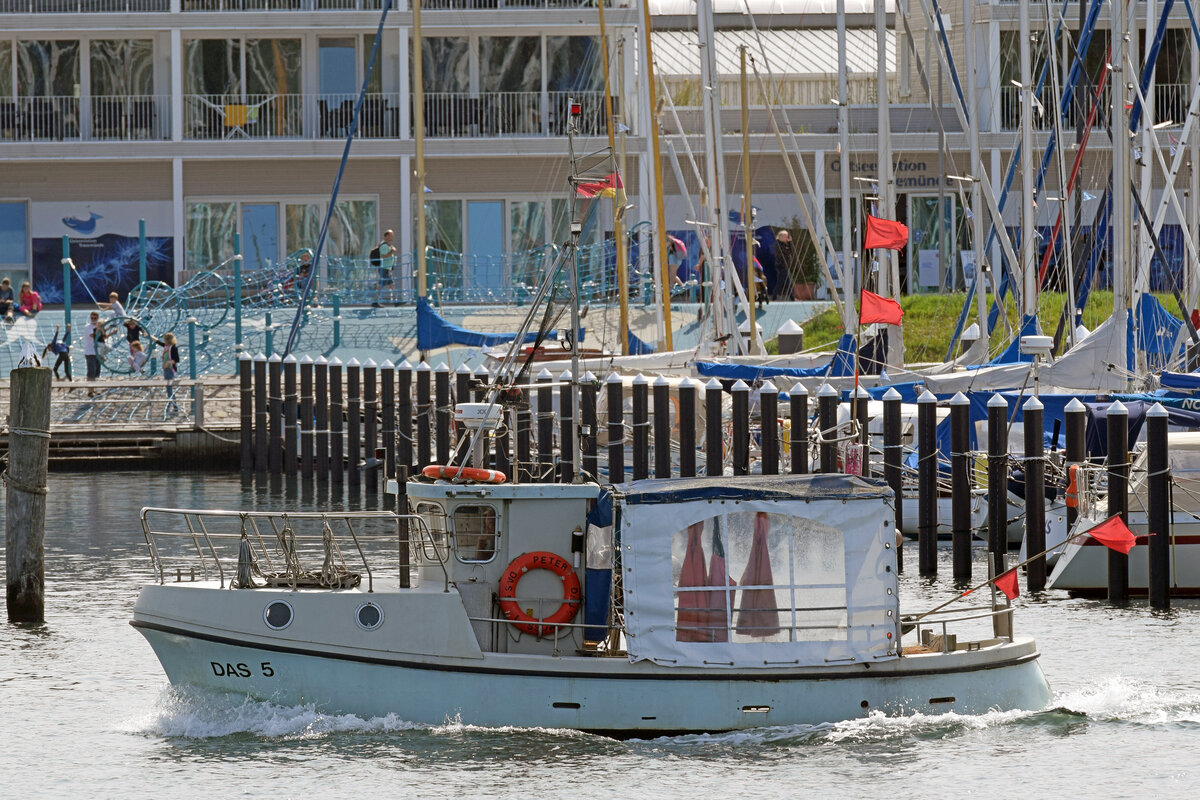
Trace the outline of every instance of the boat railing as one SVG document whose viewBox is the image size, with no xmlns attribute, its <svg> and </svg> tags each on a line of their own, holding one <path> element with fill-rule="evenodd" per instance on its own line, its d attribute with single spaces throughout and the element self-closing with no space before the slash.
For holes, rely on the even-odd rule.
<svg viewBox="0 0 1200 800">
<path fill-rule="evenodd" d="M 947 653 L 957 649 L 979 649 L 983 644 L 977 639 L 958 641 L 958 634 L 950 631 L 951 626 L 957 627 L 974 620 L 991 620 L 993 636 L 1012 639 L 1012 610 L 1010 606 L 993 603 L 989 605 L 970 606 L 929 612 L 913 622 L 901 619 L 902 636 L 914 634 L 921 645 L 927 648 Z"/>
<path fill-rule="evenodd" d="M 554 654 L 558 654 L 562 641 L 566 640 L 574 646 L 574 641 L 568 638 L 568 631 L 586 628 L 604 630 L 607 636 L 608 629 L 605 624 L 578 622 L 558 622 L 536 621 L 529 624 L 538 626 L 543 633 L 535 638 L 542 639 L 551 638 L 553 642 Z M 472 623 L 478 622 L 501 627 L 514 624 L 512 620 L 502 616 L 467 616 Z M 555 607 L 561 603 L 561 599 L 535 598 L 515 598 L 524 607 L 528 604 L 532 604 L 536 607 L 545 604 L 551 604 Z M 612 655 L 619 655 L 613 650 Z M 605 654 L 603 651 L 596 654 Z"/>
<path fill-rule="evenodd" d="M 281 511 L 246 511 L 144 507 L 140 513 L 144 536 L 159 584 L 165 584 L 173 574 L 175 581 L 217 580 L 222 588 L 257 588 L 265 586 L 287 586 L 293 588 L 348 588 L 360 585 L 365 577 L 368 591 L 373 591 L 380 564 L 397 565 L 401 586 L 409 586 L 409 541 L 415 532 L 419 545 L 432 538 L 426 524 L 419 516 L 382 511 L 297 512 Z M 448 588 L 449 577 L 442 560 L 444 588 Z"/>
</svg>

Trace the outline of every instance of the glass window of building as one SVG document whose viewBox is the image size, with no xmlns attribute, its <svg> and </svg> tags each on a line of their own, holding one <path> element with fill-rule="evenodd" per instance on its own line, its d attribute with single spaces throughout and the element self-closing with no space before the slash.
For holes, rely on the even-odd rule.
<svg viewBox="0 0 1200 800">
<path fill-rule="evenodd" d="M 66 97 L 77 98 L 79 94 L 79 41 L 50 40 L 46 41 L 17 41 L 17 94 L 21 96 L 40 97 Z"/>
<path fill-rule="evenodd" d="M 463 209 L 461 200 L 427 200 L 425 205 L 426 211 L 426 239 L 427 247 L 460 254 L 463 249 Z"/>
<path fill-rule="evenodd" d="M 25 268 L 28 262 L 28 210 L 26 202 L 22 201 L 0 201 L 0 265 L 6 276 L 12 267 Z"/>
<path fill-rule="evenodd" d="M 234 255 L 233 236 L 237 229 L 237 204 L 233 202 L 195 202 L 187 204 L 186 211 L 185 267 L 190 270 L 204 270 L 216 268 Z"/>
<path fill-rule="evenodd" d="M 7 100 L 11 101 L 14 96 L 13 72 L 13 42 L 9 40 L 0 40 L 0 100 Z"/>
<path fill-rule="evenodd" d="M 187 95 L 224 96 L 240 96 L 242 92 L 242 43 L 240 39 L 192 39 L 185 43 L 184 90 Z"/>
<path fill-rule="evenodd" d="M 90 89 L 93 97 L 123 97 L 154 94 L 153 65 L 153 41 L 149 39 L 139 40 L 91 40 L 90 45 Z"/>
<path fill-rule="evenodd" d="M 439 93 L 464 93 L 470 91 L 470 43 L 467 37 L 425 37 L 423 43 L 423 75 L 424 89 L 427 95 Z"/>
<path fill-rule="evenodd" d="M 285 240 L 288 253 L 292 253 L 305 248 L 310 248 L 315 251 L 322 222 L 321 213 L 322 206 L 318 203 L 287 203 L 285 207 Z"/>
</svg>

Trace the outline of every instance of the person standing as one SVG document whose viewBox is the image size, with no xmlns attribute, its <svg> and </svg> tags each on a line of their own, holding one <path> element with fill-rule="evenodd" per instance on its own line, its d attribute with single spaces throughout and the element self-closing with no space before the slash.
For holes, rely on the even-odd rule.
<svg viewBox="0 0 1200 800">
<path fill-rule="evenodd" d="M 165 411 L 169 414 L 178 413 L 178 407 L 175 401 L 175 380 L 179 366 L 180 356 L 174 332 L 168 332 L 163 335 L 161 343 L 163 350 L 162 358 L 163 374 L 164 378 L 167 382 L 167 392 L 168 404 Z"/>
<path fill-rule="evenodd" d="M 382 305 L 384 296 L 384 286 L 387 285 L 389 301 L 394 302 L 395 287 L 394 270 L 397 261 L 393 230 L 389 229 L 384 232 L 382 240 L 377 247 L 378 255 L 379 283 L 379 300 L 376 304 L 377 307 Z"/>
<path fill-rule="evenodd" d="M 43 350 L 43 360 L 48 352 L 54 352 L 57 356 L 53 369 L 55 379 L 61 379 L 59 372 L 60 366 L 65 368 L 65 376 L 68 381 L 72 381 L 69 344 L 71 325 L 67 322 L 63 338 L 59 339 L 60 326 L 56 325 L 53 339 Z"/>
<path fill-rule="evenodd" d="M 100 358 L 97 345 L 104 335 L 99 313 L 94 311 L 90 313 L 89 321 L 84 328 L 83 346 L 87 370 L 87 381 L 98 380 L 100 373 Z M 94 388 L 89 388 L 88 397 L 94 397 L 96 393 Z"/>
</svg>

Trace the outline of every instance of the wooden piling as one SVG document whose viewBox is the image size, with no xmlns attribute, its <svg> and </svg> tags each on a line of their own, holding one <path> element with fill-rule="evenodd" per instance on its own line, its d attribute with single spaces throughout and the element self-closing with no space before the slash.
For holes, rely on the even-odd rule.
<svg viewBox="0 0 1200 800">
<path fill-rule="evenodd" d="M 272 354 L 268 359 L 268 458 L 270 474 L 279 476 L 282 472 L 283 459 L 282 400 L 282 358 L 277 354 Z"/>
<path fill-rule="evenodd" d="M 4 479 L 6 486 L 6 597 L 8 620 L 13 623 L 43 623 L 45 606 L 44 544 L 50 421 L 52 371 L 45 367 L 20 367 L 10 372 L 9 448 Z"/>
<path fill-rule="evenodd" d="M 809 470 L 809 449 L 808 390 L 802 383 L 796 383 L 789 392 L 790 418 L 789 448 L 790 452 L 790 470 L 792 474 L 807 474 Z"/>
<path fill-rule="evenodd" d="M 416 385 L 416 440 L 417 446 L 415 471 L 419 472 L 426 466 L 432 463 L 432 448 L 433 412 L 431 386 L 432 373 L 428 362 L 421 361 L 415 369 Z"/>
<path fill-rule="evenodd" d="M 240 415 L 240 468 L 243 473 L 253 472 L 254 466 L 253 367 L 253 359 L 246 353 L 240 353 L 238 361 Z"/>
<path fill-rule="evenodd" d="M 712 377 L 705 385 L 705 437 L 704 448 L 706 464 L 704 473 L 710 477 L 724 475 L 724 448 L 722 414 L 723 393 L 722 384 Z"/>
<path fill-rule="evenodd" d="M 739 379 L 731 388 L 732 410 L 732 450 L 731 457 L 733 474 L 737 476 L 748 475 L 749 471 L 750 387 L 744 381 Z"/>
<path fill-rule="evenodd" d="M 831 474 L 837 472 L 837 409 L 839 402 L 838 392 L 826 382 L 819 389 L 817 394 L 819 439 L 819 455 L 820 473 Z"/>
<path fill-rule="evenodd" d="M 649 478 L 649 442 L 650 436 L 649 409 L 649 381 L 643 374 L 638 374 L 632 384 L 632 454 L 633 480 Z"/>
<path fill-rule="evenodd" d="M 265 355 L 261 353 L 254 358 L 254 458 L 254 468 L 257 473 L 267 473 L 269 461 L 268 450 L 268 433 L 269 405 L 267 387 L 267 360 Z"/>
<path fill-rule="evenodd" d="M 435 436 L 436 456 L 436 463 L 442 465 L 448 464 L 450 460 L 450 434 L 453 410 L 451 406 L 450 395 L 450 368 L 444 361 L 434 371 Z"/>
<path fill-rule="evenodd" d="M 541 482 L 554 482 L 554 446 L 553 385 L 553 375 L 544 367 L 538 374 L 536 380 L 538 387 L 536 396 L 537 404 L 537 463 L 535 480 Z"/>
<path fill-rule="evenodd" d="M 903 459 L 902 396 L 895 388 L 889 388 L 883 397 L 883 428 L 884 444 L 883 448 L 884 478 L 894 493 L 895 515 L 895 528 L 897 532 L 903 529 L 903 482 L 902 463 Z M 896 550 L 899 573 L 903 571 L 903 547 L 898 545 Z"/>
<path fill-rule="evenodd" d="M 364 362 L 362 370 L 363 380 L 363 432 L 364 444 L 363 451 L 365 466 L 362 476 L 367 496 L 377 494 L 379 485 L 379 468 L 381 463 L 377 456 L 378 442 L 378 369 L 376 364 L 371 358 Z"/>
<path fill-rule="evenodd" d="M 696 421 L 698 382 L 685 377 L 678 386 L 679 398 L 678 414 L 679 418 L 680 468 L 680 477 L 694 477 L 696 473 Z"/>
<path fill-rule="evenodd" d="M 282 361 L 284 394 L 283 449 L 283 471 L 285 475 L 292 476 L 297 475 L 298 457 L 298 404 L 297 359 L 293 354 L 288 354 Z"/>
<path fill-rule="evenodd" d="M 988 548 L 992 571 L 990 577 L 998 576 L 1007 570 L 1007 510 L 1008 454 L 1007 403 L 1001 395 L 996 392 L 987 403 L 988 427 Z"/>
<path fill-rule="evenodd" d="M 1119 514 L 1128 526 L 1128 488 L 1130 467 L 1129 463 L 1128 410 L 1120 401 L 1114 401 L 1107 410 L 1108 460 L 1108 495 L 1107 512 L 1109 517 Z M 1107 552 L 1108 564 L 1108 593 L 1107 598 L 1110 603 L 1126 603 L 1129 596 L 1128 555 L 1109 548 Z"/>
<path fill-rule="evenodd" d="M 1073 398 L 1064 409 L 1065 425 L 1065 464 L 1067 471 L 1067 489 L 1069 489 L 1070 471 L 1071 466 L 1083 464 L 1086 459 L 1086 406 L 1077 398 Z M 1073 529 L 1079 514 L 1077 502 L 1073 505 L 1068 492 L 1066 521 L 1068 532 Z M 1084 486 L 1077 486 L 1076 491 L 1077 497 L 1082 491 Z"/>
<path fill-rule="evenodd" d="M 345 445 L 347 480 L 350 489 L 360 488 L 362 476 L 361 465 L 363 452 L 361 392 L 361 365 L 356 358 L 351 358 L 346 364 L 346 441 Z"/>
<path fill-rule="evenodd" d="M 1046 546 L 1045 523 L 1045 476 L 1043 406 L 1035 395 L 1029 398 L 1022 407 L 1023 413 L 1025 477 L 1025 532 L 1026 552 L 1030 554 L 1042 553 Z M 1041 592 L 1046 588 L 1047 568 L 1044 556 L 1039 556 L 1028 563 L 1026 571 L 1027 589 L 1031 592 Z"/>
<path fill-rule="evenodd" d="M 313 476 L 314 462 L 314 407 L 313 384 L 313 360 L 307 353 L 299 361 L 300 394 L 299 415 L 300 443 L 300 474 L 306 480 L 311 480 Z"/>
<path fill-rule="evenodd" d="M 516 425 L 516 442 L 512 472 L 519 476 L 519 480 L 523 483 L 531 481 L 535 472 L 532 454 L 532 423 L 530 400 L 530 390 L 521 388 L 519 401 L 515 411 Z"/>
<path fill-rule="evenodd" d="M 331 484 L 338 486 L 343 485 L 345 477 L 345 446 L 343 435 L 344 404 L 343 395 L 343 364 L 336 356 L 329 360 L 328 369 L 329 393 L 329 427 Z"/>
<path fill-rule="evenodd" d="M 780 457 L 778 409 L 779 389 L 768 379 L 759 389 L 760 402 L 761 472 L 765 475 L 779 475 Z"/>
<path fill-rule="evenodd" d="M 951 520 L 952 554 L 952 571 L 954 582 L 968 583 L 972 576 L 971 550 L 973 533 L 971 525 L 970 446 L 970 400 L 960 391 L 949 401 L 950 411 Z"/>
<path fill-rule="evenodd" d="M 920 576 L 935 576 L 938 570 L 937 559 L 937 505 L 938 501 L 937 482 L 938 457 L 936 437 L 936 418 L 937 402 L 935 396 L 926 389 L 917 400 L 918 500 L 918 567 Z"/>
<path fill-rule="evenodd" d="M 598 446 L 598 404 L 599 382 L 594 374 L 588 370 L 584 375 L 580 385 L 580 401 L 581 411 L 580 444 L 582 452 L 581 467 L 585 477 L 591 480 L 598 480 L 599 467 Z"/>
<path fill-rule="evenodd" d="M 402 465 L 411 471 L 414 462 L 413 435 L 413 402 L 412 398 L 413 380 L 413 368 L 406 358 L 396 367 L 396 453 L 397 469 Z M 401 474 L 397 471 L 397 477 Z"/>
<path fill-rule="evenodd" d="M 859 430 L 860 466 L 860 476 L 871 478 L 872 472 L 870 457 L 869 406 L 870 395 L 865 387 L 860 385 L 854 394 L 853 401 L 854 417 L 857 423 Z"/>
<path fill-rule="evenodd" d="M 1170 609 L 1172 510 L 1171 506 L 1168 443 L 1168 412 L 1157 402 L 1146 414 L 1147 435 L 1148 505 L 1148 587 L 1149 603 L 1152 608 Z"/>
<path fill-rule="evenodd" d="M 558 478 L 561 483 L 571 483 L 574 479 L 575 425 L 574 402 L 574 383 L 571 371 L 564 370 L 558 377 L 559 412 L 560 424 L 559 438 L 560 444 L 559 474 Z"/>
<path fill-rule="evenodd" d="M 390 359 L 385 361 L 380 365 L 379 381 L 381 400 L 381 430 L 384 454 L 384 480 L 396 477 L 396 400 L 395 396 L 396 384 L 396 368 Z"/>
<path fill-rule="evenodd" d="M 653 401 L 653 432 L 654 476 L 658 478 L 670 478 L 672 473 L 671 450 L 672 409 L 670 399 L 670 382 L 660 374 L 652 383 Z"/>
<path fill-rule="evenodd" d="M 329 478 L 329 413 L 328 362 L 322 354 L 314 362 L 314 379 L 315 455 L 316 476 L 318 483 L 325 484 Z"/>
<path fill-rule="evenodd" d="M 608 454 L 608 463 L 609 481 L 614 484 L 624 483 L 625 477 L 624 456 L 623 387 L 621 376 L 613 371 L 606 380 L 606 386 Z"/>
</svg>

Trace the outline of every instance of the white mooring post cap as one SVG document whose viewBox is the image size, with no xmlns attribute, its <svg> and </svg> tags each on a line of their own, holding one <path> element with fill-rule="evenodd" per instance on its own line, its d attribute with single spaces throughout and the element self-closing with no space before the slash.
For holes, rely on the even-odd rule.
<svg viewBox="0 0 1200 800">
<path fill-rule="evenodd" d="M 735 391 L 739 392 L 746 391 L 748 392 L 750 388 L 743 380 L 739 379 L 734 384 L 731 388 L 731 391 Z"/>
<path fill-rule="evenodd" d="M 1007 408 L 1009 403 L 998 393 L 994 393 L 987 403 L 987 408 Z"/>
<path fill-rule="evenodd" d="M 1126 415 L 1128 414 L 1128 408 L 1118 400 L 1116 400 L 1107 408 L 1107 413 L 1109 416 L 1117 414 Z"/>
<path fill-rule="evenodd" d="M 1169 417 L 1168 411 L 1163 407 L 1161 403 L 1156 403 L 1146 412 L 1146 416 L 1156 418 Z"/>
<path fill-rule="evenodd" d="M 619 374 L 614 371 L 610 373 L 606 380 L 606 383 L 611 384 L 615 383 L 619 384 L 623 382 L 622 378 Z"/>
<path fill-rule="evenodd" d="M 649 381 L 644 374 L 640 373 L 634 378 L 633 383 L 634 386 L 640 385 L 644 385 L 649 383 Z"/>
<path fill-rule="evenodd" d="M 953 396 L 949 402 L 949 405 L 956 406 L 969 405 L 970 403 L 969 399 L 960 391 Z"/>
<path fill-rule="evenodd" d="M 301 365 L 312 364 L 313 360 L 307 353 L 298 360 Z"/>
<path fill-rule="evenodd" d="M 294 355 L 289 353 L 287 356 L 282 359 L 283 363 L 288 364 L 294 364 L 298 362 Z"/>
<path fill-rule="evenodd" d="M 471 374 L 471 370 L 464 361 L 455 371 L 458 374 Z"/>
<path fill-rule="evenodd" d="M 926 388 L 918 398 L 917 402 L 921 404 L 936 403 L 937 401 L 936 396 Z"/>
<path fill-rule="evenodd" d="M 712 390 L 721 391 L 723 388 L 721 383 L 714 377 L 704 384 L 705 391 Z"/>
<path fill-rule="evenodd" d="M 774 394 L 778 392 L 778 389 L 772 381 L 768 380 L 760 386 L 760 393 L 765 394 Z"/>
<path fill-rule="evenodd" d="M 318 365 L 327 365 L 328 362 L 324 355 L 320 355 L 315 359 L 314 363 Z"/>
<path fill-rule="evenodd" d="M 345 362 L 347 367 L 360 367 L 361 365 L 359 361 L 355 357 L 351 357 L 349 361 Z"/>
<path fill-rule="evenodd" d="M 818 390 L 817 395 L 821 397 L 838 396 L 839 394 L 829 383 L 823 383 Z"/>
<path fill-rule="evenodd" d="M 564 369 L 562 373 L 561 372 L 558 378 L 560 382 L 570 382 L 573 378 L 572 374 L 570 370 Z"/>
<path fill-rule="evenodd" d="M 807 387 L 803 384 L 797 381 L 790 390 L 789 394 L 793 396 L 807 396 L 808 392 Z"/>
<path fill-rule="evenodd" d="M 794 334 L 802 334 L 803 330 L 801 326 L 797 324 L 794 320 L 789 318 L 777 330 L 777 334 L 783 335 Z"/>
<path fill-rule="evenodd" d="M 282 360 L 281 356 L 277 353 L 273 353 L 267 360 L 270 362 L 281 362 Z"/>
<path fill-rule="evenodd" d="M 583 376 L 582 381 L 586 383 L 593 383 L 597 382 L 596 375 L 589 370 L 585 372 Z"/>
<path fill-rule="evenodd" d="M 422 361 L 417 366 L 414 371 L 423 372 L 428 372 L 432 369 L 428 362 Z"/>
<path fill-rule="evenodd" d="M 860 384 L 857 388 L 854 393 L 854 397 L 857 399 L 870 398 L 870 394 L 866 387 Z"/>
<path fill-rule="evenodd" d="M 412 370 L 411 361 L 410 363 L 406 357 L 397 365 L 397 369 L 404 370 Z"/>
<path fill-rule="evenodd" d="M 882 400 L 890 402 L 902 401 L 902 396 L 893 386 L 884 393 Z"/>
<path fill-rule="evenodd" d="M 449 373 L 450 369 L 447 363 L 443 361 L 435 368 L 434 372 L 445 373 Z"/>
<path fill-rule="evenodd" d="M 369 358 L 364 362 L 363 362 L 362 366 L 367 369 L 373 369 L 377 367 L 376 361 L 375 363 L 373 359 Z"/>
<path fill-rule="evenodd" d="M 380 370 L 392 370 L 396 367 L 390 359 L 386 359 L 380 366 Z"/>
<path fill-rule="evenodd" d="M 536 381 L 546 381 L 553 380 L 553 376 L 548 368 L 543 367 L 539 372 L 536 377 Z"/>
<path fill-rule="evenodd" d="M 670 387 L 670 381 L 664 376 L 660 375 L 652 382 L 652 386 L 657 387 Z"/>
<path fill-rule="evenodd" d="M 1065 407 L 1065 412 L 1070 413 L 1086 413 L 1086 406 L 1076 397 L 1071 400 Z"/>
<path fill-rule="evenodd" d="M 1040 400 L 1036 396 L 1032 396 L 1023 404 L 1022 408 L 1024 412 L 1035 411 L 1042 411 L 1044 407 Z"/>
</svg>

